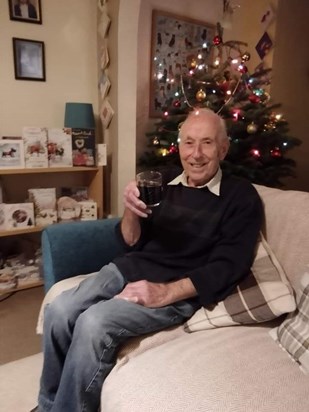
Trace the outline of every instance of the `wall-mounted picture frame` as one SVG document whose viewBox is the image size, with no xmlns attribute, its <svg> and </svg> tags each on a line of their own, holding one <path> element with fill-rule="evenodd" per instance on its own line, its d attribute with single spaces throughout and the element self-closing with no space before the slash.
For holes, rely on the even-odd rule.
<svg viewBox="0 0 309 412">
<path fill-rule="evenodd" d="M 149 117 L 161 117 L 166 107 L 169 106 L 181 84 L 180 77 L 190 70 L 188 63 L 193 56 L 197 56 L 200 50 L 207 47 L 212 42 L 215 35 L 215 26 L 208 23 L 161 11 L 153 10 L 152 15 L 151 63 L 150 66 L 150 94 Z"/>
<path fill-rule="evenodd" d="M 33 40 L 20 38 L 13 38 L 14 69 L 15 73 L 15 79 L 18 80 L 46 81 L 45 66 L 45 49 L 44 42 L 40 41 Z"/>
<path fill-rule="evenodd" d="M 8 0 L 9 6 L 10 20 L 38 24 L 42 24 L 41 0 Z"/>
</svg>

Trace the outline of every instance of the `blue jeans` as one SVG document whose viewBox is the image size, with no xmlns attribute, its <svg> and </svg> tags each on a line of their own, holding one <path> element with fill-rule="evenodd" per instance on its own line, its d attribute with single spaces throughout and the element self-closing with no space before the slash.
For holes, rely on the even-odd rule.
<svg viewBox="0 0 309 412">
<path fill-rule="evenodd" d="M 160 330 L 170 326 L 182 323 L 185 319 L 190 318 L 197 308 L 196 302 L 180 301 L 175 304 L 160 308 L 149 308 L 121 299 L 113 299 L 124 287 L 127 282 L 114 264 L 110 263 L 102 268 L 98 274 L 83 281 L 77 287 L 64 292 L 46 307 L 44 325 L 43 344 L 44 360 L 39 397 L 39 412 L 51 411 L 56 412 L 97 412 L 100 404 L 100 394 L 104 380 L 115 364 L 117 352 L 120 344 L 132 337 Z"/>
</svg>

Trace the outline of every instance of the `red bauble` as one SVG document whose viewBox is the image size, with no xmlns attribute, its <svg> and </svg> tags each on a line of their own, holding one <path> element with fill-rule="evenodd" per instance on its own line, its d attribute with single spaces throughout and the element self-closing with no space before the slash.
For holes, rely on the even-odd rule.
<svg viewBox="0 0 309 412">
<path fill-rule="evenodd" d="M 274 148 L 276 149 L 272 149 L 271 152 L 270 150 L 271 156 L 276 158 L 277 156 L 277 158 L 282 157 L 282 154 L 279 148 Z"/>
<path fill-rule="evenodd" d="M 169 150 L 168 150 L 170 154 L 175 153 L 179 152 L 178 151 L 178 147 L 172 144 L 169 148 Z"/>
<path fill-rule="evenodd" d="M 251 103 L 259 103 L 261 99 L 259 98 L 261 97 L 254 95 L 256 94 L 253 94 L 249 96 L 248 99 L 249 99 Z"/>
<path fill-rule="evenodd" d="M 173 102 L 173 106 L 177 108 L 181 106 L 181 101 L 180 100 L 176 100 Z"/>
<path fill-rule="evenodd" d="M 248 72 L 248 70 L 247 66 L 246 66 L 243 64 L 242 64 L 238 66 L 237 70 L 241 73 L 243 73 L 243 74 Z"/>
<path fill-rule="evenodd" d="M 213 43 L 214 45 L 218 45 L 222 43 L 222 38 L 218 35 L 216 35 L 213 39 Z"/>
</svg>

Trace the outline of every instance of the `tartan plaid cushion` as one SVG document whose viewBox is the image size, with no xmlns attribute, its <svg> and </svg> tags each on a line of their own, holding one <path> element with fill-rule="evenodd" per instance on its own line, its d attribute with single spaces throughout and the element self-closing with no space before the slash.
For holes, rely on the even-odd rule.
<svg viewBox="0 0 309 412">
<path fill-rule="evenodd" d="M 287 316 L 287 317 L 277 329 L 277 333 L 278 341 L 281 345 L 303 368 L 309 374 L 309 272 L 306 272 L 301 279 L 301 285 L 300 294 L 297 300 L 297 309 L 292 313 Z"/>
<path fill-rule="evenodd" d="M 191 332 L 220 327 L 264 322 L 276 318 L 283 314 L 294 311 L 296 306 L 292 287 L 291 287 L 283 270 L 262 234 L 261 235 L 261 240 L 258 245 L 256 256 L 249 275 L 237 287 L 234 292 L 223 301 L 211 307 L 203 307 L 196 312 L 185 324 L 185 331 Z"/>
</svg>

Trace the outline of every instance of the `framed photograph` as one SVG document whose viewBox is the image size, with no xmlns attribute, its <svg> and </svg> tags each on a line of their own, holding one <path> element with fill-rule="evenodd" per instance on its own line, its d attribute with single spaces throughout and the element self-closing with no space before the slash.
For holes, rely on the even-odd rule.
<svg viewBox="0 0 309 412">
<path fill-rule="evenodd" d="M 27 23 L 42 24 L 41 4 L 41 0 L 8 0 L 9 4 L 10 20 L 25 22 Z"/>
<path fill-rule="evenodd" d="M 14 67 L 15 73 L 15 79 L 20 80 L 46 81 L 45 68 L 45 51 L 44 42 L 26 39 L 17 38 L 13 38 Z"/>
<path fill-rule="evenodd" d="M 179 16 L 169 13 L 154 10 L 152 16 L 151 62 L 150 95 L 150 100 L 149 113 L 150 117 L 161 117 L 163 112 L 174 103 L 175 95 L 177 96 L 177 91 L 181 89 L 181 75 L 186 75 L 189 71 L 189 61 L 197 57 L 201 50 L 209 49 L 215 35 L 215 26 L 207 23 Z"/>
</svg>

